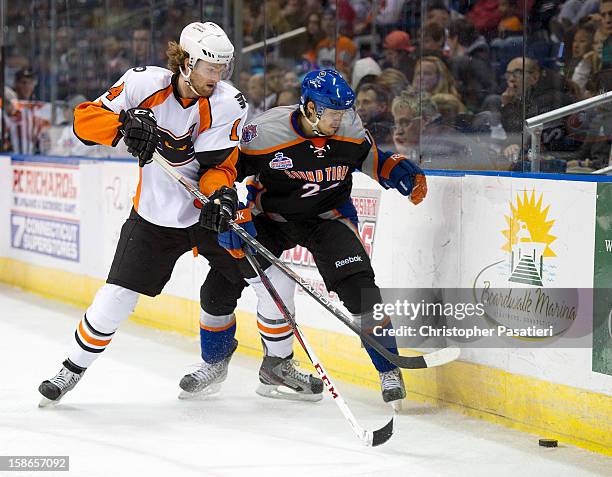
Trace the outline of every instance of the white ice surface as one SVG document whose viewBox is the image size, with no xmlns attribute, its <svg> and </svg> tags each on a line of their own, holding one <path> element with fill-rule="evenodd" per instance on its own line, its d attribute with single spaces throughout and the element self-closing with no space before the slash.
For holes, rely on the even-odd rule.
<svg viewBox="0 0 612 477">
<path fill-rule="evenodd" d="M 58 372 L 65 351 L 83 311 L 0 285 L 0 455 L 70 455 L 70 472 L 34 474 L 93 477 L 98 476 L 292 476 L 402 476 L 427 477 L 450 476 L 575 477 L 612 475 L 609 458 L 565 445 L 555 449 L 539 448 L 537 437 L 469 418 L 448 410 L 406 402 L 404 411 L 396 422 L 396 433 L 385 446 L 367 449 L 355 437 L 334 403 L 328 398 L 317 404 L 264 399 L 256 395 L 258 360 L 236 355 L 231 364 L 229 376 L 220 394 L 205 401 L 189 402 L 177 400 L 179 378 L 198 360 L 199 346 L 196 340 L 125 323 L 104 355 L 91 367 L 77 387 L 56 408 L 38 409 L 38 384 Z M 375 427 L 385 423 L 389 412 L 377 393 L 340 383 L 341 390 L 363 426 Z M 29 475 L 26 473 L 0 472 L 0 475 Z"/>
</svg>

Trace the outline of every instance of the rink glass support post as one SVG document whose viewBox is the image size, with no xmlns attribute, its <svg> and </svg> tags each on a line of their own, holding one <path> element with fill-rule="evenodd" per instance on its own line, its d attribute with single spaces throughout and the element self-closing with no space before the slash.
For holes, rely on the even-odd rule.
<svg viewBox="0 0 612 477">
<path fill-rule="evenodd" d="M 529 153 L 529 158 L 531 162 L 531 172 L 538 173 L 540 172 L 540 161 L 541 145 L 542 125 L 534 128 L 530 131 L 531 139 L 531 147 Z"/>
</svg>

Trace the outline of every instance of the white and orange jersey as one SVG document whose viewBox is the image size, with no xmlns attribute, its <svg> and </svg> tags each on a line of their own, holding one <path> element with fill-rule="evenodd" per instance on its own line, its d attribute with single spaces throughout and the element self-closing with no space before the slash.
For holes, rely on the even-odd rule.
<svg viewBox="0 0 612 477">
<path fill-rule="evenodd" d="M 204 194 L 209 195 L 223 185 L 231 186 L 235 182 L 239 139 L 248 111 L 248 106 L 241 92 L 226 82 L 219 82 L 210 98 L 185 99 L 178 96 L 177 75 L 166 69 L 158 67 L 140 67 L 129 70 L 106 92 L 95 101 L 80 104 L 75 110 L 74 130 L 77 137 L 87 144 L 102 144 L 114 146 L 121 140 L 118 117 L 121 111 L 136 107 L 152 109 L 156 117 L 160 139 L 157 150 L 186 178 L 199 185 Z M 191 195 L 173 179 L 169 178 L 159 166 L 151 164 L 139 169 L 140 179 L 133 202 L 136 212 L 147 221 L 163 226 L 181 228 L 191 226 L 198 221 L 199 211 Z"/>
</svg>

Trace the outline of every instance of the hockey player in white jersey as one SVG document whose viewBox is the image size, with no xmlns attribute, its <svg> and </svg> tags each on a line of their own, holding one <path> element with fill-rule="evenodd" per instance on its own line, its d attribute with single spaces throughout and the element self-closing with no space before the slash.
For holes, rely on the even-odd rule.
<svg viewBox="0 0 612 477">
<path fill-rule="evenodd" d="M 108 346 L 121 322 L 134 310 L 140 294 L 156 297 L 169 280 L 176 260 L 187 251 L 201 252 L 231 282 L 242 281 L 238 260 L 218 260 L 228 253 L 217 244 L 216 233 L 199 225 L 201 213 L 214 206 L 217 230 L 225 230 L 229 219 L 234 219 L 238 201 L 236 192 L 232 187 L 235 179 L 240 133 L 247 116 L 248 106 L 241 92 L 223 80 L 229 77 L 233 61 L 234 47 L 223 30 L 216 23 L 191 23 L 182 30 L 179 43 L 169 42 L 167 68 L 139 66 L 128 71 L 108 90 L 95 101 L 82 103 L 75 110 L 74 132 L 84 143 L 114 146 L 123 139 L 130 153 L 138 157 L 140 178 L 133 201 L 133 209 L 122 228 L 114 259 L 106 283 L 98 292 L 76 329 L 71 347 L 59 373 L 40 385 L 41 405 L 56 403 L 79 382 L 85 371 Z M 155 165 L 147 165 L 156 149 L 185 177 L 199 186 L 203 193 L 215 200 L 203 208 L 185 190 Z M 229 357 L 235 349 L 236 343 L 233 339 L 222 352 Z"/>
</svg>

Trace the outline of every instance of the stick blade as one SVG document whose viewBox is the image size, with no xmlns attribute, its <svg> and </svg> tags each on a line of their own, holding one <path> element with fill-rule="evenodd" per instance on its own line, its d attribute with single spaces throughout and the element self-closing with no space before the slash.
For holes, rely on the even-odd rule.
<svg viewBox="0 0 612 477">
<path fill-rule="evenodd" d="M 393 434 L 394 423 L 395 415 L 394 415 L 389 422 L 379 429 L 372 431 L 368 432 L 368 443 L 373 447 L 378 446 L 383 444 L 389 440 Z"/>
<path fill-rule="evenodd" d="M 439 366 L 446 364 L 455 360 L 460 356 L 460 349 L 456 347 L 448 347 L 429 354 L 423 356 L 428 368 Z"/>
</svg>

